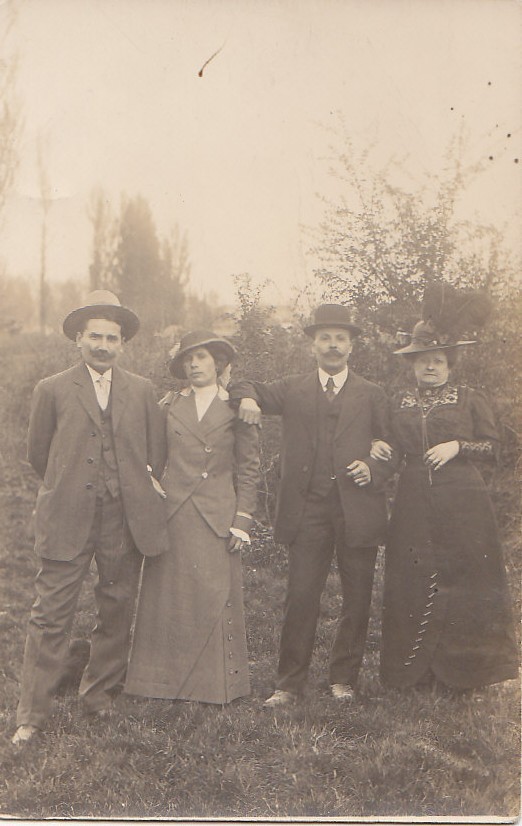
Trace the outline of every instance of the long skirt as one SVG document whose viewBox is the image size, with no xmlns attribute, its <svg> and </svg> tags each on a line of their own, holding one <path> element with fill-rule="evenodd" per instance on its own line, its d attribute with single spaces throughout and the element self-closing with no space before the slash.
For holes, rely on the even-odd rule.
<svg viewBox="0 0 522 826">
<path fill-rule="evenodd" d="M 410 459 L 401 475 L 390 526 L 389 539 L 386 549 L 381 676 L 386 684 L 399 687 L 414 685 L 431 673 L 444 684 L 462 689 L 476 687 L 517 677 L 518 658 L 507 578 L 492 505 L 481 476 L 472 464 L 464 460 L 454 460 L 432 475 L 432 484 L 421 458 Z"/>
<path fill-rule="evenodd" d="M 223 704 L 250 693 L 242 588 L 241 555 L 227 551 L 227 540 L 215 535 L 189 499 L 169 521 L 170 550 L 162 555 L 146 559 L 144 564 L 130 661 L 125 689 L 129 693 L 150 697 L 191 700 L 210 703 Z"/>
</svg>

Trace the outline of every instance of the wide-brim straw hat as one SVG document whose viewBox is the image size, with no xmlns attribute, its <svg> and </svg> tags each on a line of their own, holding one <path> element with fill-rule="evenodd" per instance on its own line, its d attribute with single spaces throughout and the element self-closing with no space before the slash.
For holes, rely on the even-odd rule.
<svg viewBox="0 0 522 826">
<path fill-rule="evenodd" d="M 236 353 L 236 351 L 232 344 L 226 339 L 209 330 L 197 330 L 186 333 L 171 352 L 171 358 L 169 362 L 169 370 L 176 378 L 185 379 L 186 375 L 183 366 L 183 359 L 190 350 L 200 347 L 206 347 L 209 345 L 214 345 L 218 346 L 227 359 L 227 366 L 232 361 Z"/>
<path fill-rule="evenodd" d="M 71 340 L 76 340 L 77 333 L 82 330 L 86 322 L 90 319 L 102 317 L 108 317 L 120 325 L 123 338 L 128 342 L 138 331 L 140 324 L 138 316 L 130 309 L 122 306 L 117 296 L 109 290 L 95 290 L 87 295 L 84 305 L 74 310 L 68 314 L 63 323 L 63 332 Z"/>
<path fill-rule="evenodd" d="M 447 350 L 470 345 L 477 344 L 477 340 L 452 340 L 451 335 L 438 333 L 430 322 L 419 321 L 414 327 L 411 336 L 411 340 L 408 345 L 394 351 L 394 354 L 406 355 L 425 352 L 433 350 Z"/>
<path fill-rule="evenodd" d="M 346 329 L 355 337 L 361 334 L 362 329 L 353 323 L 349 309 L 346 306 L 338 304 L 321 304 L 314 312 L 311 324 L 303 328 L 305 334 L 310 337 L 314 337 L 318 329 L 329 327 L 334 327 Z"/>
</svg>

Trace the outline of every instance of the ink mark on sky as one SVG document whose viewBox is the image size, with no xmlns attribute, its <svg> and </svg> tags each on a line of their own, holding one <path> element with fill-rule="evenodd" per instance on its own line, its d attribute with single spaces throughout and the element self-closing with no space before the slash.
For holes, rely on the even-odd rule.
<svg viewBox="0 0 522 826">
<path fill-rule="evenodd" d="M 201 77 L 203 76 L 203 72 L 206 67 L 222 50 L 225 44 L 224 42 L 223 44 L 217 51 L 213 53 L 209 59 L 205 62 L 201 68 L 198 73 L 198 76 Z"/>
</svg>

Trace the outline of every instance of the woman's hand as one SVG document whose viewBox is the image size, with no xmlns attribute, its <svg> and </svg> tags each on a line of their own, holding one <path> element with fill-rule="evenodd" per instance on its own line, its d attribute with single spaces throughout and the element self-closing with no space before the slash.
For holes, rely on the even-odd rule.
<svg viewBox="0 0 522 826">
<path fill-rule="evenodd" d="M 445 443 L 441 443 L 429 449 L 424 455 L 424 461 L 426 465 L 435 471 L 442 467 L 459 453 L 459 443 L 456 439 Z"/>
<path fill-rule="evenodd" d="M 387 462 L 391 460 L 393 453 L 393 449 L 388 443 L 383 440 L 376 439 L 372 441 L 370 453 L 370 457 L 375 460 L 378 460 Z"/>
</svg>

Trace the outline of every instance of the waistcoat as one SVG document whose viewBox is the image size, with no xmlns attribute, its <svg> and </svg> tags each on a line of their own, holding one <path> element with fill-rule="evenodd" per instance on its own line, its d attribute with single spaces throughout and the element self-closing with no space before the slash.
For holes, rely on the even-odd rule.
<svg viewBox="0 0 522 826">
<path fill-rule="evenodd" d="M 102 448 L 97 483 L 97 497 L 102 497 L 107 490 L 114 499 L 120 496 L 120 486 L 112 423 L 112 411 L 111 394 L 106 410 L 100 410 L 102 441 Z"/>
<path fill-rule="evenodd" d="M 334 446 L 333 441 L 340 413 L 345 384 L 332 401 L 328 401 L 326 394 L 318 380 L 317 419 L 317 447 L 309 489 L 310 492 L 320 496 L 327 496 L 334 483 L 334 461 L 333 456 Z"/>
</svg>

